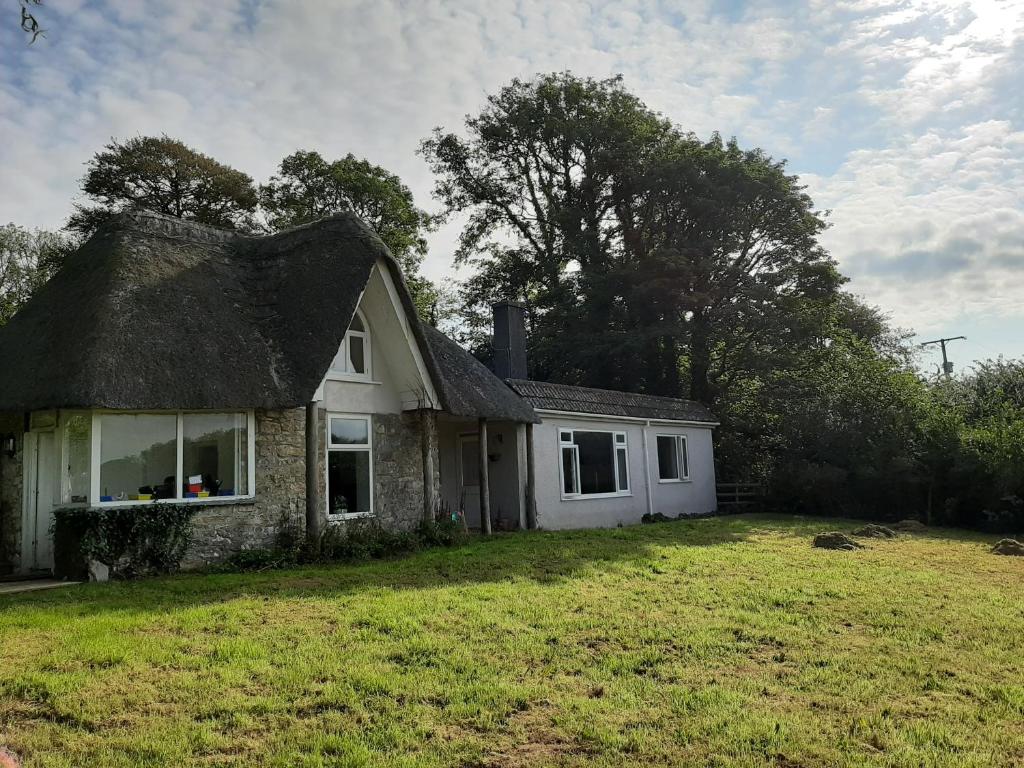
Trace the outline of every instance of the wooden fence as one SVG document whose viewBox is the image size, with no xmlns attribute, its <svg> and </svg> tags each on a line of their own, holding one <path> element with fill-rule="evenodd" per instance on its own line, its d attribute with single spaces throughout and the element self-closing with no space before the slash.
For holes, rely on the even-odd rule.
<svg viewBox="0 0 1024 768">
<path fill-rule="evenodd" d="M 759 510 L 763 507 L 765 492 L 764 484 L 759 483 L 717 483 L 717 498 L 719 511 L 752 511 Z"/>
</svg>

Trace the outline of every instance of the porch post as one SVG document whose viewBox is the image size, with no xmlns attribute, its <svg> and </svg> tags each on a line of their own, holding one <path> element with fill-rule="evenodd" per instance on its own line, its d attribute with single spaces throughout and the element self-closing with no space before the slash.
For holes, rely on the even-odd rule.
<svg viewBox="0 0 1024 768">
<path fill-rule="evenodd" d="M 487 418 L 479 418 L 479 467 L 481 530 L 486 535 L 490 535 L 492 531 L 489 492 L 489 470 L 487 428 Z"/>
<path fill-rule="evenodd" d="M 321 530 L 321 517 L 319 507 L 319 430 L 318 405 L 316 401 L 312 401 L 306 404 L 305 415 L 305 451 L 306 533 L 307 541 L 314 544 L 319 541 Z"/>
<path fill-rule="evenodd" d="M 526 514 L 527 528 L 531 530 L 538 528 L 536 498 L 535 460 L 534 451 L 534 427 L 533 423 L 528 423 L 525 430 L 526 450 Z"/>
<path fill-rule="evenodd" d="M 436 511 L 434 454 L 433 449 L 436 433 L 436 415 L 434 411 L 425 407 L 421 412 L 421 446 L 423 471 L 424 505 L 423 515 L 426 522 L 432 522 Z"/>
</svg>

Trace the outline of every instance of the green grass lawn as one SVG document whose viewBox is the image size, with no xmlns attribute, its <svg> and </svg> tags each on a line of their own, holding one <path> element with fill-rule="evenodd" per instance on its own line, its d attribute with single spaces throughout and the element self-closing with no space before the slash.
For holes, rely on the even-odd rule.
<svg viewBox="0 0 1024 768">
<path fill-rule="evenodd" d="M 598 765 L 959 766 L 1024 764 L 1024 560 L 988 554 L 991 538 L 947 530 L 875 543 L 855 553 L 811 549 L 810 536 L 845 523 L 746 516 L 603 531 L 512 534 L 395 561 L 238 575 L 188 575 L 133 583 L 90 585 L 0 599 L 0 739 L 30 766 L 469 766 Z"/>
</svg>

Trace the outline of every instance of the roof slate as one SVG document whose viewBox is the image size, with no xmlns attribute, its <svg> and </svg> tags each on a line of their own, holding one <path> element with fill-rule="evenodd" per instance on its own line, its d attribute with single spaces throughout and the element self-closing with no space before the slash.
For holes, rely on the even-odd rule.
<svg viewBox="0 0 1024 768">
<path fill-rule="evenodd" d="M 685 421 L 716 424 L 717 420 L 705 406 L 695 401 L 642 394 L 510 378 L 508 385 L 536 409 L 588 414 L 650 419 Z"/>
</svg>

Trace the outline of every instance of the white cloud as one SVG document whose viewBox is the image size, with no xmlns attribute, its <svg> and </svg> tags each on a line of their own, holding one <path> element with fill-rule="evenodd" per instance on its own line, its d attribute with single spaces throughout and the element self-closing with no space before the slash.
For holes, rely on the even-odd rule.
<svg viewBox="0 0 1024 768">
<path fill-rule="evenodd" d="M 628 86 L 656 109 L 701 136 L 717 130 L 791 159 L 793 171 L 806 173 L 819 203 L 836 211 L 826 241 L 855 279 L 851 287 L 893 310 L 901 323 L 928 326 L 937 322 L 936 304 L 962 312 L 1013 314 L 1020 241 L 1023 179 L 1019 157 L 1024 105 L 1018 86 L 1024 72 L 1024 6 L 1017 0 L 813 0 L 797 14 L 776 0 L 757 0 L 728 13 L 709 0 L 680 3 L 522 0 L 484 5 L 470 0 L 363 0 L 356 2 L 261 0 L 62 1 L 41 6 L 48 37 L 28 49 L 11 26 L 0 28 L 0 47 L 14 62 L 0 70 L 1 217 L 28 225 L 56 227 L 67 217 L 85 161 L 111 138 L 165 132 L 264 181 L 283 156 L 300 147 L 333 156 L 354 152 L 392 169 L 410 184 L 421 204 L 430 207 L 431 177 L 415 148 L 436 124 L 454 129 L 509 79 L 562 68 L 601 77 L 623 72 Z M 426 272 L 436 278 L 448 272 L 457 228 L 451 225 L 435 235 Z"/>
</svg>

